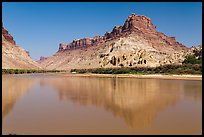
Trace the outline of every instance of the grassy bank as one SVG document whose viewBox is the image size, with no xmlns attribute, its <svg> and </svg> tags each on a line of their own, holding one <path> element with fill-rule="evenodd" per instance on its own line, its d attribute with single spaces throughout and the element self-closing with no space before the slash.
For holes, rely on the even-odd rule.
<svg viewBox="0 0 204 137">
<path fill-rule="evenodd" d="M 179 74 L 177 75 L 184 74 L 202 74 L 202 65 L 200 64 L 185 64 L 181 65 L 167 65 L 156 67 L 131 67 L 125 68 L 127 67 L 113 68 L 105 68 L 87 69 L 71 69 L 71 72 L 82 73 L 88 73 L 105 74 Z"/>
<path fill-rule="evenodd" d="M 63 72 L 59 70 L 36 70 L 32 69 L 32 70 L 18 69 L 2 69 L 2 74 L 16 74 L 31 73 L 52 73 Z"/>
</svg>

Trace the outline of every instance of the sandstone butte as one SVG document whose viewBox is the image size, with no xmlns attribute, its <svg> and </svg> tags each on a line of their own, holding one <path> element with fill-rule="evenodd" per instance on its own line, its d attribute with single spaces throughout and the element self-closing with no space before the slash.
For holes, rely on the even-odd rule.
<svg viewBox="0 0 204 137">
<path fill-rule="evenodd" d="M 5 69 L 41 69 L 40 65 L 36 62 L 32 60 L 29 54 L 29 52 L 18 46 L 17 46 L 15 41 L 14 40 L 14 39 L 9 33 L 3 26 L 3 22 L 2 25 L 2 68 Z"/>
<path fill-rule="evenodd" d="M 156 26 L 153 25 L 151 19 L 143 15 L 136 15 L 133 13 L 128 17 L 123 26 L 115 26 L 111 32 L 107 32 L 102 36 L 96 36 L 92 38 L 86 38 L 73 40 L 71 43 L 59 43 L 59 50 L 53 55 L 49 57 L 42 57 L 38 62 L 43 68 L 50 69 L 68 70 L 71 69 L 96 68 L 105 68 L 122 67 L 120 66 L 129 67 L 154 67 L 167 64 L 181 64 L 184 59 L 185 55 L 192 51 L 187 47 L 180 43 L 176 41 L 175 37 L 169 37 L 162 33 L 156 31 Z"/>
<path fill-rule="evenodd" d="M 115 26 L 111 32 L 107 32 L 102 36 L 96 36 L 92 38 L 86 38 L 73 40 L 71 43 L 59 43 L 59 50 L 53 55 L 49 57 L 41 57 L 37 62 L 33 61 L 29 55 L 29 53 L 22 48 L 16 45 L 16 43 L 11 35 L 4 28 L 2 22 L 2 68 L 6 68 L 33 69 L 46 69 L 53 70 L 51 69 L 64 70 L 76 69 L 93 68 L 102 68 L 127 67 L 154 67 L 167 64 L 181 64 L 187 54 L 194 54 L 194 52 L 198 50 L 202 50 L 202 46 L 195 47 L 189 48 L 178 42 L 177 42 L 175 37 L 169 37 L 162 33 L 156 31 L 156 26 L 153 25 L 151 19 L 143 15 L 135 15 L 133 12 L 126 20 L 123 26 Z"/>
</svg>

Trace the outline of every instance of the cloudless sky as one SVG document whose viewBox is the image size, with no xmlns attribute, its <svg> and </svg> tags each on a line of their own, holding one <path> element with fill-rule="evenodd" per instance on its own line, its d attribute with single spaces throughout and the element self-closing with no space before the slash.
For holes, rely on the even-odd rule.
<svg viewBox="0 0 204 137">
<path fill-rule="evenodd" d="M 153 24 L 157 27 L 157 31 L 165 33 L 168 36 L 175 36 L 177 41 L 189 47 L 202 44 L 202 2 L 2 2 L 2 21 L 4 26 L 14 38 L 17 44 L 30 52 L 31 57 L 35 60 L 38 60 L 42 56 L 50 56 L 57 52 L 60 43 L 69 43 L 76 39 L 87 37 L 93 38 L 96 35 L 104 35 L 105 32 L 112 30 L 115 25 L 123 25 L 128 16 L 132 13 L 135 13 L 140 15 L 144 15 L 151 18 Z"/>
</svg>

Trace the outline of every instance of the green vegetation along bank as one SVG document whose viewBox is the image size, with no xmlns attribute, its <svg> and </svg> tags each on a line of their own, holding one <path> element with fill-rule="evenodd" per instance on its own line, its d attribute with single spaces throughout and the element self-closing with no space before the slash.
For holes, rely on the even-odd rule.
<svg viewBox="0 0 204 137">
<path fill-rule="evenodd" d="M 156 67 L 131 67 L 125 68 L 127 67 L 113 68 L 105 68 L 87 69 L 71 69 L 71 72 L 74 73 L 88 73 L 105 74 L 202 74 L 202 65 L 200 64 L 184 64 L 182 65 L 167 65 Z"/>
<path fill-rule="evenodd" d="M 52 73 L 63 72 L 65 71 L 59 70 L 33 70 L 35 69 L 31 70 L 19 69 L 2 69 L 2 74 L 16 74 L 31 73 Z"/>
</svg>

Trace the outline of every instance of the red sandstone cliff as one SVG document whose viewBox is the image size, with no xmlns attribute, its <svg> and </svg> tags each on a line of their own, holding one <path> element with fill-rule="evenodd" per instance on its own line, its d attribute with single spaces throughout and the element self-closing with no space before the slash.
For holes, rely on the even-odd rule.
<svg viewBox="0 0 204 137">
<path fill-rule="evenodd" d="M 106 42 L 112 40 L 122 37 L 124 37 L 132 33 L 135 33 L 135 35 L 138 35 L 149 41 L 152 45 L 152 47 L 153 47 L 159 50 L 162 48 L 164 48 L 167 46 L 172 48 L 176 50 L 183 50 L 187 49 L 187 47 L 176 41 L 175 37 L 169 37 L 162 33 L 156 31 L 156 26 L 153 25 L 150 18 L 147 17 L 143 15 L 140 16 L 140 15 L 131 14 L 127 19 L 124 24 L 123 26 L 115 26 L 111 32 L 107 32 L 103 35 L 105 36 L 96 36 L 93 38 L 86 38 L 74 40 L 70 43 L 69 44 L 61 43 L 60 44 L 58 52 L 62 51 L 79 48 L 84 47 L 101 45 Z M 160 42 L 161 41 L 164 43 L 160 44 Z"/>
</svg>

